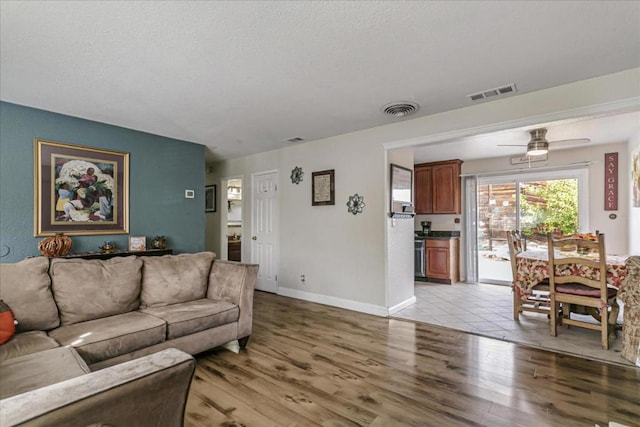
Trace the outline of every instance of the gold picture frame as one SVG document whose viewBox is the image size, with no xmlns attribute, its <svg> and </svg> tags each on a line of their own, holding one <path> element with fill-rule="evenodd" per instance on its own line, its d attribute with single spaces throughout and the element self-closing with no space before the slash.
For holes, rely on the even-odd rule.
<svg viewBox="0 0 640 427">
<path fill-rule="evenodd" d="M 333 170 L 327 170 L 315 172 L 312 172 L 312 206 L 329 205 L 335 205 L 335 171 Z"/>
<path fill-rule="evenodd" d="M 129 220 L 129 153 L 49 141 L 35 138 L 34 143 L 34 207 L 34 236 L 50 236 L 59 233 L 75 235 L 128 234 Z"/>
</svg>

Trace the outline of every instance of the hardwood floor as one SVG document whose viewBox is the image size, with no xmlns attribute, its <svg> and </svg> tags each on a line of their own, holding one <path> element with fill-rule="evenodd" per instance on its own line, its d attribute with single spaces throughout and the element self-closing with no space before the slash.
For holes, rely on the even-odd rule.
<svg viewBox="0 0 640 427">
<path fill-rule="evenodd" d="M 613 421 L 632 426 L 640 426 L 640 369 L 617 366 L 544 351 L 428 325 L 373 316 L 260 292 L 255 293 L 253 334 L 246 349 L 237 354 L 222 348 L 198 355 L 198 366 L 191 388 L 185 419 L 186 426 L 428 426 L 593 426 L 597 423 L 604 426 Z"/>
</svg>

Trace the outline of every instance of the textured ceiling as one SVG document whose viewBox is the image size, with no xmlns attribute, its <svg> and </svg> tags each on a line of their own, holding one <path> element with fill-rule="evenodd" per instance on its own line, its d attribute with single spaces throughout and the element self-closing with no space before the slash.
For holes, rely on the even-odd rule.
<svg viewBox="0 0 640 427">
<path fill-rule="evenodd" d="M 416 117 L 472 105 L 465 95 L 511 83 L 524 93 L 640 66 L 640 2 L 629 1 L 427 2 L 260 1 L 256 2 L 161 1 L 121 2 L 91 1 L 20 2 L 0 1 L 0 96 L 2 100 L 208 145 L 208 160 L 236 157 L 282 147 L 286 138 L 300 136 L 307 141 L 395 122 L 379 112 L 382 105 L 395 100 L 415 101 L 422 106 Z"/>
</svg>

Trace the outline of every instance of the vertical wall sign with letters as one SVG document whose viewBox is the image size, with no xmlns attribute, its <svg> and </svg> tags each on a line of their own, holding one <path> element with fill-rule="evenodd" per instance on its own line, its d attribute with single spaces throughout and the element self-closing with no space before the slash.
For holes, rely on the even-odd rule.
<svg viewBox="0 0 640 427">
<path fill-rule="evenodd" d="M 613 153 L 605 153 L 605 182 L 604 203 L 606 211 L 618 210 L 618 152 Z"/>
</svg>

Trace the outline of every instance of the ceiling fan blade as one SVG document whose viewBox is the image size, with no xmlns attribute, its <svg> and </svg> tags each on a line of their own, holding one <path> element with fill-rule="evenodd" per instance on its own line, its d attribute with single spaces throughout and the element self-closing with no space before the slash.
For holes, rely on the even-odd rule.
<svg viewBox="0 0 640 427">
<path fill-rule="evenodd" d="M 573 139 L 559 140 L 549 141 L 550 144 L 555 144 L 553 145 L 559 144 L 563 145 L 588 143 L 592 140 L 589 138 L 576 138 L 578 139 Z"/>
<path fill-rule="evenodd" d="M 525 147 L 528 145 L 526 144 L 514 144 L 516 145 L 510 144 L 497 144 L 497 146 L 503 146 L 520 147 Z"/>
</svg>

